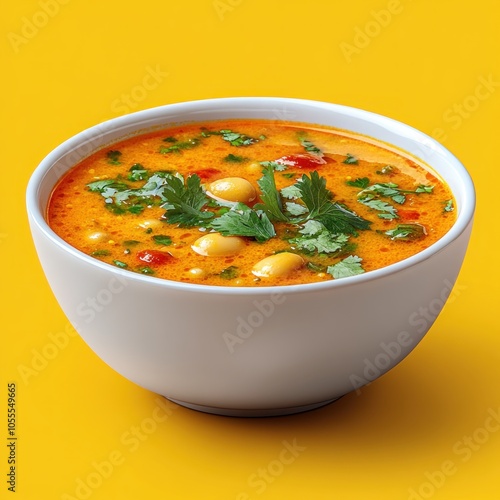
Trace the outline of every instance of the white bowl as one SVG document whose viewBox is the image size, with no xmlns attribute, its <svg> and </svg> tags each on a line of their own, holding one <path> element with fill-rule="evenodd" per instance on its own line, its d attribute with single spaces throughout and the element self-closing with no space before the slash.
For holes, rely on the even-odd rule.
<svg viewBox="0 0 500 500">
<path fill-rule="evenodd" d="M 445 303 L 462 264 L 471 231 L 475 202 L 473 183 L 464 167 L 448 150 L 427 135 L 392 119 L 353 108 L 321 102 L 281 98 L 227 98 L 173 104 L 139 112 L 110 120 L 84 131 L 60 145 L 43 160 L 33 174 L 27 189 L 27 206 L 33 239 L 47 279 L 61 307 L 78 332 L 99 357 L 130 381 L 190 408 L 223 415 L 254 416 L 291 414 L 321 406 L 375 379 L 400 362 L 418 343 L 429 329 Z M 387 142 L 423 159 L 448 183 L 456 199 L 457 220 L 449 232 L 429 248 L 405 260 L 381 269 L 341 280 L 293 286 L 248 288 L 219 287 L 172 282 L 134 273 L 106 264 L 75 249 L 58 237 L 46 223 L 45 213 L 50 193 L 61 176 L 76 163 L 96 150 L 125 137 L 173 124 L 188 123 L 227 118 L 256 118 L 300 121 L 347 129 Z"/>
</svg>

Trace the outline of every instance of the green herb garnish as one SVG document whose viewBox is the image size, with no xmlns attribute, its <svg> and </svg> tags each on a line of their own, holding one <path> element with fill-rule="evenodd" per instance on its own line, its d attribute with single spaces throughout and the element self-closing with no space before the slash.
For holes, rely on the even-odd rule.
<svg viewBox="0 0 500 500">
<path fill-rule="evenodd" d="M 107 160 L 108 158 L 108 163 L 114 165 L 119 165 L 122 163 L 118 160 L 122 155 L 121 151 L 115 150 L 111 150 L 106 153 Z"/>
<path fill-rule="evenodd" d="M 349 153 L 348 153 L 346 157 L 343 162 L 345 164 L 358 164 L 358 159 L 354 156 Z"/>
<path fill-rule="evenodd" d="M 127 268 L 128 266 L 125 262 L 118 260 L 113 260 L 113 263 L 118 267 L 123 268 Z"/>
<path fill-rule="evenodd" d="M 236 279 L 239 275 L 239 269 L 235 266 L 230 266 L 230 267 L 223 269 L 219 274 L 220 278 L 227 280 Z"/>
<path fill-rule="evenodd" d="M 223 159 L 225 162 L 236 163 L 244 163 L 242 162 L 248 161 L 248 159 L 244 157 L 235 155 L 233 154 L 229 154 Z"/>
<path fill-rule="evenodd" d="M 399 224 L 395 228 L 384 232 L 384 234 L 388 236 L 393 240 L 410 241 L 420 239 L 426 236 L 427 233 L 425 227 L 420 224 L 414 223 L 407 224 Z"/>
<path fill-rule="evenodd" d="M 361 274 L 365 272 L 361 265 L 362 260 L 359 256 L 351 255 L 339 262 L 327 268 L 327 272 L 333 276 L 333 278 L 338 279 L 356 275 Z"/>
<path fill-rule="evenodd" d="M 166 235 L 154 235 L 152 238 L 155 243 L 161 245 L 165 246 L 169 246 L 172 244 L 172 240 L 170 236 Z"/>
</svg>

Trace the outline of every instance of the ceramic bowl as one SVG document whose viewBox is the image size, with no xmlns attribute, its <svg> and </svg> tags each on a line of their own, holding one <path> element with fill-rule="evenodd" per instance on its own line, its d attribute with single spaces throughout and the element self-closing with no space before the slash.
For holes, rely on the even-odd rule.
<svg viewBox="0 0 500 500">
<path fill-rule="evenodd" d="M 27 206 L 31 230 L 38 255 L 48 281 L 64 313 L 93 351 L 107 364 L 132 382 L 190 408 L 222 415 L 257 416 L 290 414 L 322 406 L 372 381 L 399 363 L 423 338 L 446 302 L 461 267 L 471 232 L 475 202 L 473 183 L 464 166 L 445 148 L 427 135 L 392 119 L 355 108 L 321 102 L 282 98 L 226 98 L 173 104 L 142 111 L 110 120 L 82 132 L 60 145 L 43 160 L 33 174 L 27 190 Z M 46 223 L 45 213 L 51 191 L 64 173 L 82 159 L 99 149 L 123 138 L 170 125 L 228 118 L 255 118 L 298 121 L 337 127 L 382 140 L 424 160 L 450 187 L 456 199 L 457 221 L 446 235 L 424 251 L 388 267 L 344 279 L 305 285 L 250 288 L 217 287 L 168 281 L 134 273 L 106 264 L 75 249 L 58 237 Z"/>
</svg>

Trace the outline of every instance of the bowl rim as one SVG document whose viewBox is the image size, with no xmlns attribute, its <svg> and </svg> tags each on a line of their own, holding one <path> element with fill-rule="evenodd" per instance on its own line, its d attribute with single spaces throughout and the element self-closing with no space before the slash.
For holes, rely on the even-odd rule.
<svg viewBox="0 0 500 500">
<path fill-rule="evenodd" d="M 118 275 L 128 280 L 136 280 L 150 286 L 200 293 L 256 296 L 274 294 L 310 293 L 343 287 L 355 286 L 391 275 L 419 264 L 440 252 L 458 238 L 466 230 L 473 219 L 476 201 L 474 183 L 469 173 L 461 162 L 447 148 L 430 136 L 407 124 L 384 115 L 350 106 L 315 100 L 295 98 L 273 97 L 226 97 L 178 102 L 145 109 L 107 120 L 87 128 L 69 138 L 57 146 L 43 158 L 30 177 L 26 191 L 26 204 L 28 217 L 49 240 L 63 250 L 84 263 L 98 268 L 113 275 Z M 102 135 L 103 130 L 115 132 L 135 124 L 137 130 L 129 136 L 148 131 L 140 128 L 141 122 L 150 121 L 153 116 L 165 111 L 188 111 L 206 106 L 221 106 L 231 109 L 244 103 L 268 106 L 272 103 L 279 105 L 302 105 L 321 108 L 370 122 L 377 126 L 388 129 L 401 136 L 418 140 L 441 155 L 452 164 L 463 184 L 464 196 L 457 219 L 448 232 L 427 248 L 405 259 L 381 268 L 358 275 L 336 280 L 322 282 L 291 285 L 269 285 L 255 287 L 219 286 L 180 282 L 144 275 L 116 267 L 94 258 L 75 248 L 58 236 L 47 223 L 39 198 L 40 188 L 45 178 L 59 159 L 88 141 L 90 137 Z M 428 166 L 441 175 L 433 165 Z M 52 187 L 62 176 L 58 176 Z M 102 145 L 91 152 L 103 147 Z"/>
</svg>

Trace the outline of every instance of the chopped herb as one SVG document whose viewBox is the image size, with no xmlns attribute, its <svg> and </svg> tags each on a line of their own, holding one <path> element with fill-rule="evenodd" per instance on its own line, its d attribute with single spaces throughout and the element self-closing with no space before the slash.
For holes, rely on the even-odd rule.
<svg viewBox="0 0 500 500">
<path fill-rule="evenodd" d="M 239 275 L 239 269 L 235 266 L 231 266 L 227 268 L 226 268 L 219 273 L 220 278 L 227 280 L 236 279 Z"/>
<path fill-rule="evenodd" d="M 397 172 L 399 170 L 393 166 L 387 165 L 380 170 L 375 172 L 380 175 L 390 175 Z"/>
<path fill-rule="evenodd" d="M 451 199 L 444 202 L 445 204 L 443 211 L 446 212 L 452 212 L 454 209 L 454 204 L 452 199 Z"/>
<path fill-rule="evenodd" d="M 154 242 L 161 245 L 168 246 L 172 244 L 172 240 L 170 236 L 166 235 L 154 235 L 153 238 Z"/>
<path fill-rule="evenodd" d="M 259 186 L 261 189 L 261 197 L 262 203 L 256 204 L 255 209 L 263 211 L 271 221 L 277 221 L 288 222 L 289 219 L 283 212 L 282 202 L 278 191 L 276 187 L 273 169 L 271 166 L 266 166 L 263 171 L 263 176 L 258 181 Z"/>
<path fill-rule="evenodd" d="M 326 270 L 326 266 L 321 265 L 310 261 L 310 262 L 307 263 L 306 267 L 310 270 L 314 272 L 318 272 L 318 273 L 327 271 Z"/>
<path fill-rule="evenodd" d="M 164 142 L 173 143 L 179 142 L 178 141 L 178 139 L 174 138 L 176 137 L 170 136 L 163 139 Z"/>
<path fill-rule="evenodd" d="M 299 188 L 295 185 L 296 184 L 283 188 L 280 192 L 282 197 L 289 199 L 296 199 L 301 198 L 302 194 Z"/>
<path fill-rule="evenodd" d="M 260 139 L 253 138 L 244 134 L 239 133 L 228 130 L 219 130 L 220 134 L 224 140 L 228 142 L 233 146 L 239 147 L 244 146 L 248 146 L 255 143 L 259 142 Z"/>
<path fill-rule="evenodd" d="M 206 224 L 215 215 L 209 211 L 202 211 L 203 206 L 208 202 L 208 198 L 203 190 L 201 186 L 201 180 L 198 175 L 195 174 L 188 176 L 186 181 L 178 177 L 171 176 L 166 178 L 166 189 L 162 192 L 167 202 L 161 206 L 167 210 L 163 216 L 168 223 L 177 224 L 182 227 L 187 227 Z"/>
<path fill-rule="evenodd" d="M 95 192 L 103 193 L 107 189 L 112 189 L 116 191 L 123 191 L 128 189 L 130 187 L 126 184 L 112 179 L 107 179 L 105 180 L 100 180 L 92 182 L 86 185 L 90 191 Z"/>
<path fill-rule="evenodd" d="M 281 163 L 279 163 L 275 161 L 263 161 L 259 163 L 264 167 L 268 167 L 269 166 L 273 168 L 273 170 L 278 171 L 285 171 L 288 167 L 288 166 Z M 282 175 L 286 176 L 286 173 Z"/>
<path fill-rule="evenodd" d="M 176 141 L 172 146 L 168 147 L 161 147 L 159 151 L 162 154 L 166 154 L 174 152 L 179 154 L 182 150 L 191 149 L 199 145 L 201 142 L 199 138 L 192 138 L 182 142 Z"/>
<path fill-rule="evenodd" d="M 133 214 L 139 214 L 143 212 L 145 207 L 143 205 L 139 204 L 135 204 L 127 208 L 127 212 L 128 211 Z"/>
<path fill-rule="evenodd" d="M 240 163 L 244 162 L 249 160 L 248 159 L 244 157 L 235 155 L 233 154 L 228 154 L 224 159 L 225 162 L 236 163 Z"/>
<path fill-rule="evenodd" d="M 415 223 L 411 224 L 400 224 L 396 226 L 396 228 L 387 231 L 386 230 L 384 234 L 388 236 L 393 240 L 410 241 L 420 239 L 426 236 L 427 233 L 425 228 L 423 225 Z"/>
<path fill-rule="evenodd" d="M 145 266 L 137 269 L 139 273 L 150 275 L 154 275 L 155 273 L 155 271 L 151 268 L 147 266 Z"/>
<path fill-rule="evenodd" d="M 134 240 L 125 240 L 124 242 L 123 240 L 123 245 L 127 247 L 134 246 L 140 243 L 140 241 Z"/>
<path fill-rule="evenodd" d="M 331 201 L 332 195 L 330 191 L 326 188 L 326 178 L 320 177 L 317 171 L 313 171 L 309 178 L 304 174 L 300 180 L 296 183 L 302 194 L 301 199 L 308 209 L 309 213 L 307 219 L 313 219 L 320 222 L 330 231 L 336 233 L 354 234 L 358 229 L 362 230 L 369 229 L 371 222 L 364 219 L 338 203 Z"/>
<path fill-rule="evenodd" d="M 132 181 L 136 181 L 145 180 L 148 176 L 148 172 L 141 164 L 135 163 L 137 164 L 132 165 L 130 169 L 129 168 L 129 173 L 127 177 L 128 180 Z"/>
<path fill-rule="evenodd" d="M 91 255 L 94 256 L 108 256 L 110 255 L 110 251 L 105 249 L 101 249 L 103 250 L 97 250 L 92 252 Z"/>
<path fill-rule="evenodd" d="M 358 164 L 358 159 L 354 156 L 348 153 L 345 160 L 342 162 L 345 164 L 354 164 L 354 165 Z"/>
<path fill-rule="evenodd" d="M 364 177 L 362 178 L 358 178 L 353 181 L 351 180 L 346 181 L 347 185 L 364 189 L 368 187 L 370 183 L 370 181 L 368 177 Z"/>
<path fill-rule="evenodd" d="M 429 194 L 433 192 L 434 186 L 430 185 L 423 185 L 421 184 L 416 188 L 415 193 L 427 193 Z"/>
<path fill-rule="evenodd" d="M 362 258 L 356 256 L 351 255 L 339 262 L 327 268 L 327 272 L 333 276 L 333 278 L 338 279 L 356 275 L 361 274 L 365 272 L 361 265 Z"/>
<path fill-rule="evenodd" d="M 287 179 L 291 179 L 295 177 L 296 177 L 297 174 L 295 173 L 282 173 L 282 176 Z"/>
<path fill-rule="evenodd" d="M 118 160 L 122 155 L 121 151 L 115 150 L 111 150 L 106 153 L 107 160 L 108 158 L 108 163 L 114 165 L 119 165 L 122 163 Z"/>
<path fill-rule="evenodd" d="M 308 209 L 305 207 L 303 205 L 291 202 L 287 202 L 285 203 L 286 209 L 286 211 L 292 215 L 293 216 L 299 216 L 304 214 L 308 212 Z"/>
<path fill-rule="evenodd" d="M 129 266 L 126 263 L 118 260 L 113 260 L 113 263 L 118 267 L 122 268 L 126 268 Z"/>
<path fill-rule="evenodd" d="M 258 210 L 256 211 L 251 209 L 242 203 L 238 203 L 232 209 L 221 216 L 213 220 L 210 226 L 224 236 L 241 236 L 252 237 L 261 242 L 266 241 L 276 235 L 274 227 L 266 214 L 262 211 Z"/>
<path fill-rule="evenodd" d="M 346 234 L 335 234 L 330 232 L 321 224 L 312 220 L 307 222 L 303 229 L 298 232 L 303 236 L 289 240 L 291 244 L 295 245 L 300 249 L 312 253 L 312 252 L 325 253 L 336 253 L 342 250 L 347 243 L 349 238 Z"/>
<path fill-rule="evenodd" d="M 321 149 L 314 145 L 311 141 L 307 140 L 303 137 L 300 137 L 300 142 L 303 147 L 306 151 L 318 156 L 323 156 L 323 153 Z"/>
<path fill-rule="evenodd" d="M 117 215 L 121 215 L 127 212 L 126 211 L 126 210 L 115 203 L 106 203 L 105 206 L 106 209 L 110 211 L 114 214 Z"/>
<path fill-rule="evenodd" d="M 150 227 L 148 228 L 144 231 L 146 234 L 151 234 L 153 231 L 154 230 Z"/>
<path fill-rule="evenodd" d="M 396 208 L 386 202 L 375 198 L 371 195 L 368 195 L 358 199 L 358 201 L 363 204 L 374 210 L 379 211 L 378 217 L 384 219 L 388 220 L 398 218 L 397 212 Z"/>
</svg>

